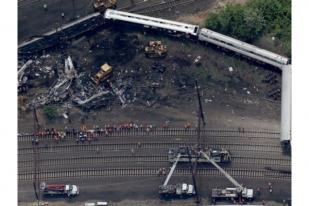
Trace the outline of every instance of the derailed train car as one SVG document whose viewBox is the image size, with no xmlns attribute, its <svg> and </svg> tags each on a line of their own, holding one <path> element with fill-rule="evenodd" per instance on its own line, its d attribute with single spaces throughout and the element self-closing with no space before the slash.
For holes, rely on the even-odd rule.
<svg viewBox="0 0 309 206">
<path fill-rule="evenodd" d="M 191 36 L 193 36 L 197 37 L 199 29 L 199 26 L 180 22 L 163 19 L 137 14 L 109 9 L 107 9 L 104 14 L 104 18 L 110 20 L 127 22 L 141 25 L 147 28 L 150 28 L 164 30 L 170 33 L 179 33 Z"/>
<path fill-rule="evenodd" d="M 285 65 L 289 63 L 289 59 L 280 55 L 274 53 L 257 47 L 253 45 L 244 42 L 219 33 L 205 28 L 201 28 L 199 31 L 198 38 L 200 41 L 204 41 L 212 43 L 221 47 L 229 49 L 233 51 L 247 56 L 265 63 L 270 64 L 274 66 L 279 67 L 282 65 Z"/>
</svg>

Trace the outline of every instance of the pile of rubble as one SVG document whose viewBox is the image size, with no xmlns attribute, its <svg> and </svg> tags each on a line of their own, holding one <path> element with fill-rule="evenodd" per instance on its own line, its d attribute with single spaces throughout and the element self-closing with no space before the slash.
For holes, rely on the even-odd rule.
<svg viewBox="0 0 309 206">
<path fill-rule="evenodd" d="M 125 69 L 121 70 L 114 74 L 114 78 L 110 78 L 110 75 L 102 81 L 93 78 L 91 74 L 86 72 L 82 72 L 78 73 L 78 71 L 73 64 L 72 58 L 69 55 L 64 61 L 63 67 L 60 66 L 54 69 L 48 66 L 37 68 L 35 63 L 39 60 L 28 60 L 25 64 L 21 66 L 18 72 L 18 87 L 24 86 L 22 87 L 28 88 L 20 92 L 21 95 L 25 94 L 30 87 L 26 86 L 34 84 L 34 80 L 38 81 L 42 76 L 45 81 L 48 75 L 53 82 L 45 85 L 45 89 L 42 93 L 36 92 L 33 99 L 28 103 L 27 107 L 30 108 L 34 105 L 37 107 L 54 103 L 60 103 L 69 102 L 73 105 L 75 105 L 87 110 L 109 105 L 116 99 L 118 99 L 123 108 L 129 103 L 135 102 L 137 99 L 137 93 L 144 95 L 142 96 L 152 95 L 144 86 L 144 88 L 136 86 L 133 91 L 133 81 L 137 80 L 144 75 L 136 73 L 143 73 L 142 68 L 132 69 L 131 70 Z M 164 66 L 156 64 L 159 70 L 165 68 Z M 147 102 L 152 98 L 146 98 L 146 103 Z M 109 64 L 104 64 L 102 67 Z M 97 74 L 95 77 L 99 78 Z M 144 93 L 140 91 L 145 90 Z"/>
<path fill-rule="evenodd" d="M 198 73 L 196 70 L 189 69 L 193 64 L 197 65 L 200 61 L 201 57 L 199 56 L 193 59 L 191 57 L 167 56 L 167 46 L 161 41 L 152 41 L 142 44 L 136 35 L 122 35 L 122 33 L 110 38 L 110 34 L 102 34 L 98 40 L 90 39 L 83 39 L 66 51 L 70 56 L 57 53 L 53 53 L 34 58 L 27 61 L 21 62 L 18 73 L 18 86 L 20 95 L 25 95 L 27 98 L 26 108 L 30 109 L 34 105 L 38 107 L 50 104 L 67 104 L 78 107 L 87 111 L 101 107 L 108 106 L 116 103 L 124 107 L 131 104 L 140 105 L 147 107 L 156 107 L 162 104 L 171 104 L 169 98 L 180 99 L 184 97 L 179 95 L 191 96 L 189 91 L 194 89 L 194 80 Z M 145 58 L 145 54 L 149 57 L 155 58 Z"/>
</svg>

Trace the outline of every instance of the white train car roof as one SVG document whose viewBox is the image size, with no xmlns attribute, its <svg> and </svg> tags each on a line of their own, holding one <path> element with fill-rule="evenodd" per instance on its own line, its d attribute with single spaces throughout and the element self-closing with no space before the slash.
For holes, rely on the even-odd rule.
<svg viewBox="0 0 309 206">
<path fill-rule="evenodd" d="M 178 22 L 169 20 L 141 15 L 137 14 L 119 11 L 108 9 L 105 12 L 104 17 L 107 19 L 111 19 L 129 22 L 154 27 L 166 29 L 170 30 L 184 33 L 189 34 L 196 36 L 198 32 L 199 27 L 200 26 L 183 23 Z"/>
<path fill-rule="evenodd" d="M 202 28 L 199 34 L 206 35 L 212 38 L 216 38 L 218 40 L 228 43 L 230 43 L 246 50 L 251 51 L 257 54 L 268 58 L 275 59 L 279 62 L 283 64 L 287 64 L 289 60 L 287 58 L 277 54 L 260 48 L 250 44 L 244 42 L 219 33 L 205 28 Z"/>
</svg>

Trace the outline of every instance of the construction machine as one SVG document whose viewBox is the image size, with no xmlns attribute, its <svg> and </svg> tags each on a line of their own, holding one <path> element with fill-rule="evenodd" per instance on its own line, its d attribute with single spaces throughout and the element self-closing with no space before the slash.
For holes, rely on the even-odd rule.
<svg viewBox="0 0 309 206">
<path fill-rule="evenodd" d="M 100 69 L 95 75 L 95 76 L 91 78 L 96 85 L 98 85 L 103 81 L 107 79 L 112 73 L 112 67 L 106 63 L 102 65 Z"/>
<path fill-rule="evenodd" d="M 189 184 L 185 183 L 179 183 L 175 185 L 169 184 L 171 185 L 168 184 L 171 177 L 174 172 L 178 162 L 180 158 L 180 154 L 179 153 L 176 159 L 176 160 L 170 170 L 163 184 L 164 185 L 159 186 L 159 194 L 162 199 L 177 198 L 186 198 L 194 196 L 196 194 L 194 185 Z"/>
<path fill-rule="evenodd" d="M 79 190 L 78 186 L 74 185 L 66 184 L 47 184 L 44 182 L 43 182 L 40 187 L 43 192 L 43 195 L 46 196 L 66 196 L 68 197 L 75 196 L 79 195 Z"/>
<path fill-rule="evenodd" d="M 204 157 L 205 160 L 209 162 L 217 168 L 235 187 L 236 188 L 214 189 L 212 191 L 212 199 L 214 203 L 217 199 L 232 199 L 241 201 L 249 201 L 253 199 L 254 198 L 253 189 L 249 189 L 245 187 L 244 187 L 240 184 L 231 176 L 223 169 L 216 163 L 220 158 L 221 151 L 210 152 L 204 151 L 203 152 L 203 147 L 200 143 L 200 130 L 201 120 L 203 121 L 203 125 L 205 126 L 205 122 L 204 117 L 198 85 L 196 80 L 195 84 L 196 88 L 199 108 L 198 115 L 198 130 L 197 141 L 198 145 L 195 152 L 197 157 Z M 230 161 L 230 156 L 228 152 L 228 155 L 224 155 L 225 159 L 226 160 Z M 224 152 L 223 150 L 223 154 L 225 154 Z M 218 155 L 219 153 L 219 157 L 218 159 Z"/>
<path fill-rule="evenodd" d="M 149 41 L 148 45 L 145 48 L 145 55 L 150 58 L 156 58 L 165 57 L 167 54 L 167 46 L 165 45 L 160 41 Z"/>
<path fill-rule="evenodd" d="M 115 9 L 117 5 L 117 0 L 94 0 L 94 4 L 93 4 L 95 12 L 96 11 L 103 12 L 107 9 Z"/>
<path fill-rule="evenodd" d="M 213 160 L 205 153 L 203 151 L 199 151 L 199 153 L 203 156 L 219 170 L 235 187 L 236 188 L 232 188 L 218 189 L 216 188 L 212 190 L 212 194 L 211 195 L 213 203 L 214 201 L 215 203 L 217 199 L 229 199 L 238 200 L 242 202 L 245 201 L 250 201 L 254 199 L 254 193 L 253 189 L 249 189 L 245 187 L 244 187 L 240 184 L 231 176 L 223 169 Z"/>
</svg>

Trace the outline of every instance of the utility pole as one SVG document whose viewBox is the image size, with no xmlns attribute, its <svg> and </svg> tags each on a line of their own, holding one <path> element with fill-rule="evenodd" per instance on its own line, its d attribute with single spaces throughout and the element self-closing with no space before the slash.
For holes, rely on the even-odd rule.
<svg viewBox="0 0 309 206">
<path fill-rule="evenodd" d="M 34 166 L 33 181 L 33 185 L 36 199 L 37 199 L 38 206 L 40 205 L 40 190 L 39 186 L 40 182 L 39 162 L 39 156 L 38 145 L 39 143 L 38 134 L 40 126 L 39 124 L 35 105 L 33 105 L 33 127 L 34 125 L 33 134 L 32 144 L 33 146 L 33 160 Z"/>
<path fill-rule="evenodd" d="M 203 122 L 203 126 L 207 125 L 205 123 L 205 122 L 202 105 L 200 96 L 198 84 L 197 80 L 195 80 L 195 86 L 197 94 L 198 104 L 198 108 L 197 112 L 198 118 L 197 139 L 197 147 L 196 149 L 192 148 L 190 152 L 188 148 L 187 151 L 189 156 L 191 173 L 192 173 L 192 178 L 196 192 L 196 201 L 197 205 L 199 205 L 201 201 L 200 197 L 198 193 L 198 190 L 196 181 L 197 177 L 196 173 L 197 167 L 198 155 L 197 151 L 201 150 L 204 146 L 204 143 L 202 146 L 200 141 L 201 135 L 201 121 Z M 192 161 L 191 152 L 196 152 L 196 156 L 194 164 Z"/>
<path fill-rule="evenodd" d="M 196 194 L 196 201 L 197 205 L 201 202 L 200 197 L 198 191 L 198 189 L 196 179 L 196 170 L 197 160 L 197 156 L 196 156 L 194 164 L 193 165 L 191 153 L 192 151 L 196 152 L 194 150 L 190 150 L 187 146 L 187 151 L 189 159 L 190 165 L 190 169 L 192 177 L 192 179 L 194 187 Z"/>
<path fill-rule="evenodd" d="M 202 105 L 200 96 L 198 84 L 197 80 L 196 79 L 195 84 L 198 100 L 198 120 L 197 141 L 198 147 L 201 147 L 200 138 L 201 134 L 200 136 L 201 124 L 201 119 L 203 123 L 203 127 L 204 126 L 206 125 L 204 117 Z"/>
</svg>

